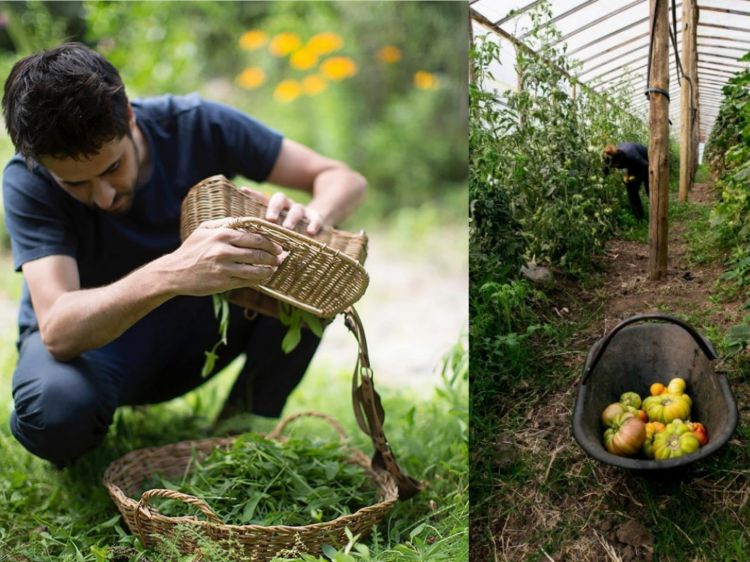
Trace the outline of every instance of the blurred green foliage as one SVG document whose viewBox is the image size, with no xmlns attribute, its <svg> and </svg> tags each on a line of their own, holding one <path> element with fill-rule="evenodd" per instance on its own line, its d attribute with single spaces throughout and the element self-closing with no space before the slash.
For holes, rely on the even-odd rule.
<svg viewBox="0 0 750 562">
<path fill-rule="evenodd" d="M 169 93 L 180 94 L 197 91 L 204 97 L 238 107 L 270 126 L 328 156 L 342 160 L 365 175 L 370 183 L 370 198 L 355 222 L 378 220 L 400 208 L 432 204 L 440 207 L 440 218 L 465 221 L 467 162 L 467 86 L 468 10 L 464 2 L 88 2 L 36 2 L 0 3 L 0 69 L 4 78 L 19 57 L 70 39 L 81 41 L 101 51 L 120 71 L 131 98 Z M 274 56 L 268 47 L 278 34 L 292 32 L 304 43 L 319 33 L 334 33 L 341 41 L 340 47 L 320 57 L 315 68 L 303 71 L 290 64 L 290 56 Z M 344 56 L 355 64 L 355 74 L 339 80 L 329 79 L 323 92 L 283 101 L 273 92 L 284 79 L 298 82 L 319 70 L 324 58 Z M 254 51 L 242 48 L 240 39 L 248 30 L 262 31 L 268 40 Z M 249 89 L 236 80 L 247 67 L 263 74 L 262 83 Z M 386 63 L 380 49 L 387 46 L 395 48 L 399 58 Z M 6 135 L 1 135 L 0 157 L 13 153 Z M 429 73 L 428 84 L 415 78 L 417 72 Z"/>
</svg>

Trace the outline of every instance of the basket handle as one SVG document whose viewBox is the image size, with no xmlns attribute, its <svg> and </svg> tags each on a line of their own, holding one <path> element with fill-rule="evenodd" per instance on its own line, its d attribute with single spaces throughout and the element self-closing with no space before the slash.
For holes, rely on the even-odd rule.
<svg viewBox="0 0 750 562">
<path fill-rule="evenodd" d="M 152 515 L 148 506 L 152 497 L 160 497 L 178 500 L 196 507 L 213 523 L 222 524 L 224 523 L 213 510 L 202 500 L 194 496 L 168 489 L 160 489 L 156 488 L 145 491 L 137 505 L 135 511 L 135 520 L 141 540 L 146 544 L 144 538 L 144 534 L 141 527 L 141 518 L 151 519 Z"/>
<path fill-rule="evenodd" d="M 587 361 L 582 374 L 581 384 L 585 384 L 594 368 L 598 363 L 601 357 L 615 335 L 624 328 L 629 325 L 640 322 L 652 320 L 659 320 L 674 324 L 682 328 L 689 333 L 709 360 L 714 360 L 718 357 L 713 349 L 698 333 L 694 328 L 685 322 L 673 316 L 661 314 L 642 314 L 631 317 L 620 322 L 605 338 L 593 357 Z"/>
<path fill-rule="evenodd" d="M 337 432 L 341 445 L 346 445 L 348 442 L 348 438 L 342 426 L 332 417 L 324 413 L 313 411 L 306 411 L 287 416 L 278 422 L 278 423 L 267 435 L 268 438 L 273 439 L 278 439 L 281 435 L 289 423 L 298 419 L 305 417 L 314 417 L 325 420 Z"/>
<path fill-rule="evenodd" d="M 373 372 L 370 366 L 369 355 L 363 325 L 354 307 L 349 307 L 344 313 L 346 326 L 351 331 L 358 343 L 358 357 L 354 372 L 352 384 L 352 398 L 355 417 L 359 426 L 365 434 L 371 438 L 375 451 L 371 463 L 373 467 L 385 470 L 392 475 L 398 486 L 399 499 L 404 500 L 414 496 L 422 489 L 423 484 L 419 481 L 406 475 L 399 465 L 391 449 L 383 429 L 385 414 L 380 396 L 375 390 L 373 384 Z"/>
</svg>

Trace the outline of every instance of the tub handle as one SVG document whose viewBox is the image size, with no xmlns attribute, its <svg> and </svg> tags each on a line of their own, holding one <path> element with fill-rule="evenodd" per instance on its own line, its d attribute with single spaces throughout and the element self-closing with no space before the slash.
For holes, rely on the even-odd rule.
<svg viewBox="0 0 750 562">
<path fill-rule="evenodd" d="M 705 341 L 695 329 L 684 321 L 672 316 L 661 314 L 643 314 L 631 317 L 622 321 L 609 333 L 600 346 L 593 358 L 587 361 L 582 374 L 581 384 L 585 384 L 594 368 L 598 363 L 603 353 L 615 335 L 621 330 L 627 326 L 634 323 L 652 320 L 664 321 L 678 325 L 690 334 L 709 360 L 715 360 L 718 356 L 709 343 Z"/>
</svg>

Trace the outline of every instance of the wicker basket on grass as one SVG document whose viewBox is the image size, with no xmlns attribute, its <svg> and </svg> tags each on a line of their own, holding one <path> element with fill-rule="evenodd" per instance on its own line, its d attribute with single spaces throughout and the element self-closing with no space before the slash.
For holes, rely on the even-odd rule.
<svg viewBox="0 0 750 562">
<path fill-rule="evenodd" d="M 362 232 L 355 234 L 325 226 L 314 236 L 306 235 L 307 219 L 302 219 L 293 231 L 265 220 L 266 200 L 263 195 L 251 190 L 241 190 L 221 174 L 207 178 L 191 188 L 183 202 L 181 212 L 181 239 L 185 239 L 202 223 L 209 220 L 231 217 L 238 218 L 230 227 L 264 235 L 284 248 L 290 254 L 269 280 L 252 288 L 237 289 L 230 293 L 229 300 L 249 310 L 272 316 L 278 316 L 278 301 L 283 301 L 322 318 L 332 318 L 358 300 L 365 292 L 369 279 L 363 265 L 367 255 L 367 236 Z M 283 222 L 287 212 L 281 212 L 279 223 Z"/>
<path fill-rule="evenodd" d="M 349 463 L 361 467 L 371 479 L 378 491 L 377 503 L 363 507 L 351 514 L 343 515 L 331 521 L 301 526 L 232 525 L 223 523 L 207 503 L 196 497 L 172 490 L 162 489 L 147 490 L 135 499 L 144 481 L 156 473 L 173 478 L 181 477 L 195 460 L 201 461 L 217 447 L 229 448 L 235 438 L 214 438 L 141 449 L 132 451 L 110 465 L 104 475 L 103 482 L 131 532 L 139 536 L 144 545 L 153 546 L 164 537 L 178 537 L 180 550 L 185 553 L 195 552 L 199 536 L 208 539 L 227 551 L 227 557 L 262 562 L 282 555 L 320 554 L 325 543 L 340 548 L 348 543 L 345 529 L 366 537 L 398 499 L 398 489 L 395 480 L 388 472 L 372 468 L 369 458 L 361 451 L 347 447 Z M 169 517 L 161 514 L 149 503 L 157 497 L 179 500 L 193 506 L 203 514 L 205 519 L 193 516 Z M 266 437 L 283 441 L 282 432 L 290 422 L 301 417 L 316 417 L 324 419 L 335 428 L 342 442 L 346 444 L 346 435 L 340 425 L 327 415 L 316 412 L 303 412 L 283 419 Z M 176 534 L 180 525 L 188 526 L 193 533 Z"/>
</svg>

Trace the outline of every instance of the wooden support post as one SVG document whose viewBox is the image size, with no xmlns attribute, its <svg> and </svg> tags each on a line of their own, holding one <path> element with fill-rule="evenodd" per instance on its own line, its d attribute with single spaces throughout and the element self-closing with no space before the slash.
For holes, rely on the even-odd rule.
<svg viewBox="0 0 750 562">
<path fill-rule="evenodd" d="M 694 99 L 693 90 L 697 85 L 693 82 L 694 74 L 693 69 L 695 65 L 693 57 L 694 52 L 693 45 L 696 40 L 696 27 L 693 18 L 695 0 L 683 0 L 682 7 L 682 49 L 681 66 L 684 73 L 681 80 L 680 133 L 680 163 L 679 186 L 679 201 L 684 202 L 688 200 L 688 192 L 692 189 L 693 175 L 693 134 L 692 127 L 693 121 L 692 108 Z"/>
<path fill-rule="evenodd" d="M 572 85 L 572 99 L 576 99 L 577 97 L 577 85 L 578 84 L 574 83 Z"/>
<path fill-rule="evenodd" d="M 657 92 L 649 92 L 649 127 L 650 131 L 649 152 L 649 185 L 650 189 L 649 230 L 649 278 L 656 281 L 666 276 L 668 261 L 668 224 L 669 168 L 668 158 L 669 140 L 668 118 L 669 100 L 664 94 Z M 668 0 L 650 0 L 651 12 L 653 16 L 650 26 L 654 34 L 651 62 L 650 87 L 669 92 L 668 37 Z"/>
</svg>

